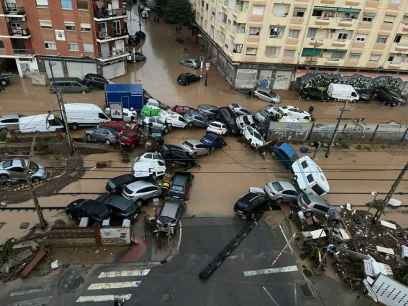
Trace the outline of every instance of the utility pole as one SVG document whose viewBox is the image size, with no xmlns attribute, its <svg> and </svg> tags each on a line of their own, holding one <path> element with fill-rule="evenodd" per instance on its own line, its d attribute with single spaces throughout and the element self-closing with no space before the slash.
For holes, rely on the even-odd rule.
<svg viewBox="0 0 408 306">
<path fill-rule="evenodd" d="M 386 206 L 395 192 L 405 173 L 408 169 L 408 163 L 407 161 L 404 167 L 399 174 L 397 178 L 394 182 L 389 191 L 386 195 L 384 199 L 385 200 L 380 201 L 379 206 L 381 207 L 378 207 L 374 217 L 373 221 L 376 222 L 380 219 L 383 213 Z"/>
<path fill-rule="evenodd" d="M 338 129 L 340 124 L 343 119 L 343 115 L 345 111 L 350 111 L 346 109 L 347 105 L 347 101 L 345 101 L 340 111 L 340 115 L 337 118 L 337 120 L 335 128 L 330 140 L 327 150 L 325 154 L 325 157 L 328 158 L 330 153 L 331 147 L 333 146 L 337 133 Z"/>
<path fill-rule="evenodd" d="M 66 112 L 62 94 L 60 90 L 59 89 L 54 87 L 54 90 L 56 94 L 60 112 L 60 115 L 64 125 L 66 138 L 68 145 L 70 153 L 72 156 L 74 152 L 74 148 L 67 120 Z M 55 80 L 52 66 L 51 61 L 48 61 L 52 79 L 53 81 Z"/>
</svg>

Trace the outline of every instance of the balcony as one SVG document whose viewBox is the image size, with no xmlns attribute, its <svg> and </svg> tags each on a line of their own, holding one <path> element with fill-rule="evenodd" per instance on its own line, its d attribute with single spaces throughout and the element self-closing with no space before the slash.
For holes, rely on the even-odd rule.
<svg viewBox="0 0 408 306">
<path fill-rule="evenodd" d="M 129 37 L 128 32 L 124 30 L 120 31 L 111 31 L 107 32 L 105 31 L 101 31 L 97 33 L 97 39 L 96 39 L 98 43 L 104 43 L 117 40 L 126 39 Z"/>
<path fill-rule="evenodd" d="M 0 57 L 5 58 L 27 58 L 25 57 L 31 58 L 34 54 L 34 50 L 30 49 L 11 49 L 11 51 L 7 52 L 6 49 L 2 48 L 1 50 L 0 48 Z"/>
<path fill-rule="evenodd" d="M 108 10 L 107 8 L 99 8 L 101 9 L 96 9 L 94 13 L 94 20 L 97 22 L 109 21 L 110 20 L 122 19 L 127 17 L 126 11 L 124 8 Z"/>
<path fill-rule="evenodd" d="M 9 32 L 8 35 L 0 35 L 0 38 L 4 38 L 21 39 L 30 39 L 31 37 L 31 35 L 28 29 L 29 28 L 12 28 L 10 27 L 8 31 Z"/>
<path fill-rule="evenodd" d="M 128 49 L 127 51 L 126 49 L 120 50 L 112 48 L 109 53 L 110 54 L 102 54 L 98 57 L 97 58 L 99 61 L 104 62 L 110 61 L 126 57 L 129 55 Z"/>
<path fill-rule="evenodd" d="M 26 14 L 24 8 L 24 7 L 15 6 L 10 4 L 5 4 L 3 8 L 3 14 L 0 14 L 0 16 L 13 17 L 20 18 L 24 18 Z"/>
</svg>

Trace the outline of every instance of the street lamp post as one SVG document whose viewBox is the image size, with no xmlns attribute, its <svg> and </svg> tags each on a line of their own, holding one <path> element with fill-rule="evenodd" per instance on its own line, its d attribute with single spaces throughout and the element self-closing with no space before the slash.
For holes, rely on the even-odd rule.
<svg viewBox="0 0 408 306">
<path fill-rule="evenodd" d="M 210 68 L 211 65 L 210 62 L 206 62 L 205 65 L 205 78 L 204 83 L 206 87 L 208 84 L 208 72 Z"/>
</svg>

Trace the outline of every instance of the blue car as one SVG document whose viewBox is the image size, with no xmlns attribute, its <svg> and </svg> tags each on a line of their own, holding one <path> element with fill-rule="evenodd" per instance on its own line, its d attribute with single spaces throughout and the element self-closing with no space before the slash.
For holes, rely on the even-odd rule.
<svg viewBox="0 0 408 306">
<path fill-rule="evenodd" d="M 273 151 L 276 157 L 276 159 L 280 161 L 286 169 L 291 170 L 292 163 L 298 159 L 299 157 L 294 147 L 287 143 L 282 143 L 273 147 Z"/>
<path fill-rule="evenodd" d="M 210 133 L 206 133 L 206 135 L 200 139 L 201 140 L 199 141 L 211 150 L 217 149 L 221 148 L 226 145 L 226 144 L 222 136 L 218 135 L 214 133 L 208 132 Z"/>
</svg>

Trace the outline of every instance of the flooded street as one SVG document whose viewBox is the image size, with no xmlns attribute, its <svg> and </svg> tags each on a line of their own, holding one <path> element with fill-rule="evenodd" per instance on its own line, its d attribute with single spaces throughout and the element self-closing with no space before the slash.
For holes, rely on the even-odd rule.
<svg viewBox="0 0 408 306">
<path fill-rule="evenodd" d="M 175 41 L 175 27 L 170 25 L 148 23 L 146 27 L 147 39 L 142 49 L 147 58 L 145 63 L 128 64 L 128 75 L 113 80 L 117 82 L 142 83 L 145 89 L 156 98 L 170 105 L 183 104 L 194 106 L 205 103 L 221 106 L 233 102 L 238 102 L 252 110 L 260 109 L 267 104 L 234 91 L 213 67 L 209 74 L 208 88 L 203 82 L 184 87 L 177 85 L 176 80 L 179 73 L 191 71 L 177 62 L 183 57 L 201 54 L 187 29 L 183 34 L 186 43 L 180 44 Z M 200 166 L 191 170 L 195 175 L 190 199 L 187 205 L 187 214 L 191 216 L 229 216 L 233 214 L 232 207 L 236 200 L 252 186 L 263 186 L 266 182 L 277 179 L 290 180 L 290 174 L 271 155 L 265 159 L 235 138 L 226 137 L 227 146 L 211 155 L 199 159 Z M 327 198 L 332 204 L 341 205 L 347 202 L 361 206 L 368 202 L 372 191 L 387 192 L 406 159 L 406 152 L 402 149 L 391 151 L 368 152 L 351 148 L 347 151 L 333 150 L 329 159 L 325 159 L 322 152 L 317 157 L 317 161 L 326 173 L 331 187 L 331 192 Z M 79 198 L 94 198 L 104 192 L 107 179 L 130 171 L 131 163 L 122 163 L 122 156 L 118 153 L 95 154 L 84 156 L 84 166 L 90 168 L 81 179 L 63 188 L 58 194 L 40 198 L 42 207 L 53 206 L 65 207 L 69 202 Z M 27 79 L 16 81 L 4 91 L 0 93 L 0 113 L 18 112 L 25 114 L 41 113 L 57 109 L 56 96 L 49 93 L 48 88 L 34 86 Z M 374 102 L 369 104 L 358 104 L 352 105 L 351 117 L 364 117 L 369 122 L 401 121 L 408 122 L 407 107 L 399 108 L 388 108 Z M 315 107 L 314 115 L 318 121 L 334 121 L 340 106 L 335 103 L 327 103 L 299 101 L 295 92 L 281 91 L 283 104 L 296 105 L 306 109 L 311 105 Z M 187 139 L 200 139 L 206 131 L 197 129 L 178 130 L 174 129 L 166 138 L 166 143 L 178 144 Z M 64 95 L 65 102 L 85 102 L 94 103 L 104 106 L 104 91 L 94 91 L 87 94 L 78 94 Z M 398 192 L 408 192 L 408 184 L 406 180 L 401 183 L 395 197 L 408 204 L 407 196 Z M 95 164 L 99 161 L 109 162 L 108 168 L 97 169 Z M 16 216 L 17 222 L 22 222 L 24 214 Z M 32 201 L 15 205 L 33 205 Z M 58 216 L 64 215 L 61 211 Z"/>
</svg>

